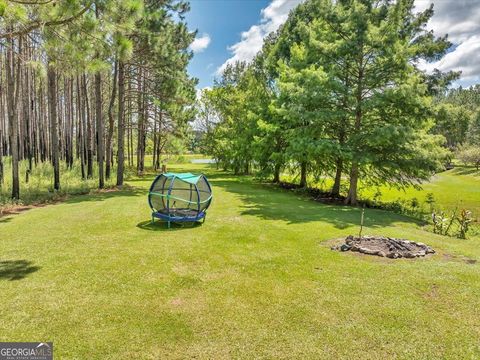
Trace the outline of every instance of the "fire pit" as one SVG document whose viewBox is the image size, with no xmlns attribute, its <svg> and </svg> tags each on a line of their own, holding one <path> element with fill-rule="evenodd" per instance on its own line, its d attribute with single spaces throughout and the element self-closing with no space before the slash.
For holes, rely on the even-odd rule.
<svg viewBox="0 0 480 360">
<path fill-rule="evenodd" d="M 422 257 L 436 252 L 432 248 L 422 243 L 400 239 L 378 236 L 369 236 L 355 237 L 350 235 L 345 239 L 345 243 L 341 245 L 333 246 L 331 250 L 348 251 L 354 251 L 369 255 L 375 255 L 394 259 L 399 258 L 411 258 Z"/>
</svg>

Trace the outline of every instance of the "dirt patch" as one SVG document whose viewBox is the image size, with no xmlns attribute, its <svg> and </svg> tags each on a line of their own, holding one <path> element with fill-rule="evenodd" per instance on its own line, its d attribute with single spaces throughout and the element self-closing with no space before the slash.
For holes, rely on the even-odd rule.
<svg viewBox="0 0 480 360">
<path fill-rule="evenodd" d="M 428 291 L 426 291 L 423 295 L 424 298 L 430 300 L 431 300 L 435 299 L 439 297 L 439 289 L 438 285 L 434 284 L 433 284 Z"/>
<path fill-rule="evenodd" d="M 42 207 L 43 207 L 49 204 L 50 203 L 38 203 L 40 204 L 24 205 L 11 205 L 0 208 L 0 218 L 4 216 L 12 215 L 16 215 L 28 210 L 35 208 Z"/>
<path fill-rule="evenodd" d="M 444 260 L 449 261 L 462 261 L 467 264 L 472 265 L 476 264 L 477 262 L 477 260 L 465 256 L 461 256 L 445 253 L 443 256 Z"/>
<path fill-rule="evenodd" d="M 436 252 L 432 248 L 422 243 L 401 239 L 377 236 L 368 236 L 356 237 L 349 235 L 345 240 L 344 244 L 334 246 L 330 249 L 340 251 L 352 251 L 370 255 L 375 255 L 394 259 L 401 258 L 411 258 L 422 257 Z"/>
</svg>

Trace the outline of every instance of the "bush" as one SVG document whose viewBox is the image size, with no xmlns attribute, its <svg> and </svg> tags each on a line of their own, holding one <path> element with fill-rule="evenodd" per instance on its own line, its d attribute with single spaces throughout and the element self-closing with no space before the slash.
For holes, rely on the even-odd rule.
<svg viewBox="0 0 480 360">
<path fill-rule="evenodd" d="M 5 176 L 4 180 L 0 185 L 0 206 L 12 204 L 21 204 L 25 205 L 55 201 L 62 198 L 67 195 L 87 194 L 93 189 L 98 188 L 98 177 L 96 164 L 94 164 L 94 174 L 92 179 L 81 180 L 81 170 L 79 162 L 75 161 L 72 168 L 67 168 L 65 162 L 60 162 L 60 172 L 61 176 L 60 183 L 60 191 L 54 191 L 53 186 L 53 166 L 48 162 L 35 164 L 27 179 L 28 161 L 24 160 L 20 162 L 19 166 L 20 180 L 20 201 L 11 201 L 11 194 L 12 182 L 11 175 L 11 162 L 8 157 L 5 162 Z M 108 187 L 114 186 L 116 177 L 114 167 L 110 180 L 106 181 L 105 186 Z"/>
<path fill-rule="evenodd" d="M 480 168 L 480 146 L 476 146 L 472 145 L 470 146 L 465 146 L 459 149 L 457 156 L 460 161 L 466 165 L 471 165 L 475 166 L 478 171 Z"/>
</svg>

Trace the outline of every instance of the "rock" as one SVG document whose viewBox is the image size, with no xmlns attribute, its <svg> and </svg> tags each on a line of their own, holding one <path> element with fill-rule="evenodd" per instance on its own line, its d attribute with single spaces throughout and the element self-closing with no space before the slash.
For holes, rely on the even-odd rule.
<svg viewBox="0 0 480 360">
<path fill-rule="evenodd" d="M 346 244 L 344 244 L 340 246 L 340 251 L 342 251 L 342 252 L 350 250 L 352 247 L 353 246 Z"/>
<path fill-rule="evenodd" d="M 368 255 L 375 255 L 392 259 L 405 258 L 411 259 L 418 257 L 423 257 L 428 254 L 435 253 L 435 251 L 423 243 L 418 243 L 414 241 L 410 241 L 405 239 L 399 239 L 388 237 L 366 235 L 362 238 L 349 235 L 346 239 L 344 244 L 332 247 L 332 250 L 349 251 L 356 251 Z"/>
</svg>

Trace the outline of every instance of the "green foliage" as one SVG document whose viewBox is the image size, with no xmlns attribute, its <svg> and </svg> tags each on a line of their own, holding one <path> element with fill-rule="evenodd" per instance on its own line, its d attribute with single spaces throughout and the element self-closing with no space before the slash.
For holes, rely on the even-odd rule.
<svg viewBox="0 0 480 360">
<path fill-rule="evenodd" d="M 480 144 L 478 145 L 468 145 L 461 148 L 459 150 L 457 153 L 457 158 L 464 164 L 474 166 L 478 171 L 480 168 Z"/>
<path fill-rule="evenodd" d="M 473 220 L 471 211 L 464 209 L 463 208 L 459 215 L 457 218 L 459 225 L 458 233 L 457 237 L 461 238 L 462 239 L 466 239 L 467 235 L 468 232 L 470 228 L 470 224 L 471 224 Z"/>
<path fill-rule="evenodd" d="M 456 230 L 454 233 L 456 237 L 462 239 L 466 239 L 468 233 L 471 228 L 471 225 L 473 221 L 472 216 L 472 212 L 466 209 L 462 209 L 458 215 L 456 209 L 449 215 L 444 211 L 439 212 L 438 214 L 434 212 L 432 214 L 432 225 L 434 233 L 447 236 L 451 236 L 451 231 L 453 230 L 452 225 L 456 224 Z"/>
<path fill-rule="evenodd" d="M 445 137 L 447 142 L 446 144 L 449 148 L 454 149 L 465 142 L 468 136 L 470 123 L 472 122 L 472 113 L 467 109 L 464 106 L 454 105 L 450 103 L 440 103 L 436 110 L 435 119 L 435 127 L 431 130 L 435 133 L 440 134 Z"/>
<path fill-rule="evenodd" d="M 433 213 L 436 201 L 433 193 L 430 192 L 426 194 L 425 202 L 429 205 L 430 213 Z"/>
<path fill-rule="evenodd" d="M 274 174 L 274 180 L 278 180 L 279 170 L 287 168 L 301 170 L 304 182 L 306 169 L 316 176 L 335 176 L 337 192 L 343 175 L 350 166 L 352 176 L 350 180 L 351 202 L 355 202 L 358 179 L 375 184 L 388 183 L 401 188 L 427 179 L 435 172 L 442 168 L 448 152 L 442 149 L 444 137 L 431 133 L 433 108 L 430 95 L 454 78 L 454 74 L 435 73 L 435 79 L 427 76 L 415 66 L 419 59 L 434 60 L 441 58 L 451 44 L 444 38 L 437 38 L 424 28 L 434 12 L 430 8 L 416 15 L 411 1 L 349 1 L 309 0 L 295 8 L 279 31 L 266 39 L 262 51 L 250 65 L 236 64 L 226 68 L 222 78 L 211 91 L 209 101 L 216 112 L 217 122 L 209 132 L 209 139 L 220 161 L 237 172 L 248 172 L 249 164 L 254 163 L 262 174 Z M 465 136 L 467 128 L 463 127 L 461 136 Z"/>
<path fill-rule="evenodd" d="M 8 204 L 19 203 L 25 205 L 35 204 L 55 201 L 63 198 L 67 195 L 87 194 L 98 186 L 98 180 L 93 178 L 84 180 L 81 179 L 81 173 L 80 164 L 77 160 L 71 169 L 66 166 L 64 162 L 61 163 L 60 171 L 62 178 L 62 185 L 60 191 L 54 191 L 53 186 L 53 168 L 51 164 L 47 163 L 40 163 L 33 167 L 29 175 L 29 180 L 27 184 L 26 179 L 26 175 L 28 168 L 28 161 L 21 161 L 19 169 L 22 192 L 21 201 L 12 203 L 11 196 L 11 178 L 6 176 L 3 183 L 0 186 L 0 207 Z M 11 173 L 11 163 L 8 158 L 5 164 L 5 174 Z M 106 187 L 110 187 L 114 185 L 114 181 L 110 180 L 106 182 Z M 96 166 L 93 171 L 97 172 Z"/>
<path fill-rule="evenodd" d="M 467 138 L 467 143 L 473 146 L 480 146 L 480 106 L 479 104 L 479 108 L 476 113 L 473 117 L 468 129 Z"/>
<path fill-rule="evenodd" d="M 213 89 L 209 90 L 203 95 L 205 104 L 213 109 L 216 123 L 215 129 L 209 128 L 205 141 L 208 143 L 207 150 L 213 156 L 226 168 L 233 169 L 235 173 L 249 173 L 251 164 L 255 154 L 253 145 L 257 127 L 257 117 L 254 111 L 259 105 L 261 92 L 255 87 L 258 83 L 251 68 L 247 70 L 242 62 L 227 66 L 221 79 L 215 85 Z"/>
</svg>

